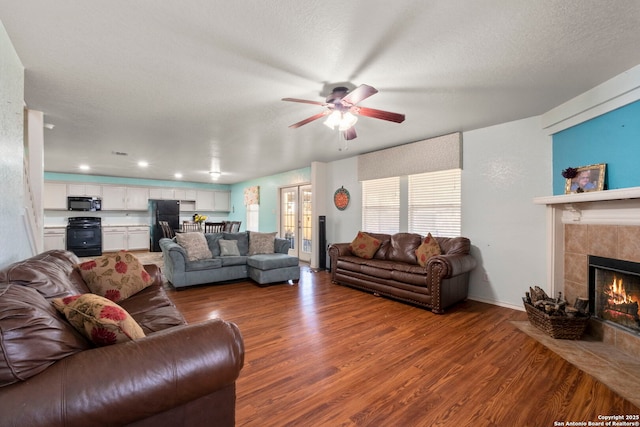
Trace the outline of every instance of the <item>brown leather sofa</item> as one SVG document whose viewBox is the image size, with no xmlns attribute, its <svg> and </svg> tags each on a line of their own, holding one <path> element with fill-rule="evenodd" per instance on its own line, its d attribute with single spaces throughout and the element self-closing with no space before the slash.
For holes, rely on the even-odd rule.
<svg viewBox="0 0 640 427">
<path fill-rule="evenodd" d="M 444 309 L 467 298 L 470 271 L 476 266 L 476 261 L 470 254 L 470 240 L 463 237 L 448 238 L 444 237 L 435 237 L 443 254 L 429 258 L 425 268 L 419 265 L 414 251 L 422 244 L 423 236 L 412 233 L 398 233 L 393 235 L 373 233 L 366 233 L 382 242 L 372 259 L 365 259 L 354 255 L 349 248 L 349 243 L 332 244 L 329 248 L 329 255 L 331 259 L 331 278 L 334 283 L 345 285 L 431 309 L 435 313 L 444 313 Z"/>
<path fill-rule="evenodd" d="M 71 252 L 56 250 L 43 253 L 0 270 L 0 426 L 84 427 L 89 426 L 233 426 L 235 422 L 235 382 L 244 363 L 244 349 L 242 337 L 236 325 L 219 319 L 188 326 L 183 317 L 165 293 L 159 270 L 155 265 L 146 265 L 145 269 L 154 279 L 153 284 L 119 303 L 141 326 L 146 336 L 137 340 L 97 348 L 78 333 L 52 305 L 50 299 L 90 292 L 75 266 L 80 260 Z"/>
</svg>

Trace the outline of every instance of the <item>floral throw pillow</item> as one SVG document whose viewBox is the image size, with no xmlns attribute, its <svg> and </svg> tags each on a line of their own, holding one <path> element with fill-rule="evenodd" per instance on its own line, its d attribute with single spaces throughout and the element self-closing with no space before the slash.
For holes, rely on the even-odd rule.
<svg viewBox="0 0 640 427">
<path fill-rule="evenodd" d="M 212 258 L 212 254 L 207 243 L 204 233 L 198 232 L 190 232 L 186 233 L 180 233 L 176 234 L 176 242 L 185 249 L 187 253 L 187 257 L 189 261 L 195 261 Z"/>
<path fill-rule="evenodd" d="M 357 256 L 361 258 L 368 259 L 372 259 L 377 250 L 379 249 L 381 242 L 377 239 L 361 231 L 359 231 L 355 239 L 351 242 L 350 247 L 352 253 Z"/>
<path fill-rule="evenodd" d="M 115 302 L 123 300 L 149 286 L 154 281 L 137 258 L 132 254 L 126 251 L 120 251 L 116 253 L 107 254 L 90 261 L 84 262 L 78 265 L 80 273 L 92 293 L 105 297 Z"/>
<path fill-rule="evenodd" d="M 438 243 L 434 237 L 429 233 L 424 239 L 421 245 L 417 248 L 415 252 L 419 266 L 425 267 L 429 259 L 434 256 L 441 254 L 441 249 Z"/>
<path fill-rule="evenodd" d="M 53 299 L 52 303 L 67 319 L 70 324 L 97 346 L 104 346 L 134 340 L 145 336 L 144 332 L 134 319 L 120 306 L 104 297 L 89 293 L 85 294 Z"/>
</svg>

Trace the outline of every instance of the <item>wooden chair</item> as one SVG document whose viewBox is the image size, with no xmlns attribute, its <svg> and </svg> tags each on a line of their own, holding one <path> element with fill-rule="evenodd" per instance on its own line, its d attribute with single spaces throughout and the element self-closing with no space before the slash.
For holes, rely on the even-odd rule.
<svg viewBox="0 0 640 427">
<path fill-rule="evenodd" d="M 205 222 L 205 226 L 204 231 L 206 233 L 216 233 L 223 232 L 224 230 L 224 222 Z"/>
<path fill-rule="evenodd" d="M 200 225 L 199 223 L 192 221 L 183 221 L 182 227 L 182 231 L 185 232 L 198 232 L 202 231 L 201 223 Z"/>
<path fill-rule="evenodd" d="M 167 238 L 171 239 L 176 236 L 174 232 L 167 221 L 158 221 L 158 223 L 161 228 L 163 236 L 163 238 Z"/>
<path fill-rule="evenodd" d="M 234 233 L 239 231 L 240 227 L 242 221 L 224 221 L 224 232 L 227 232 Z"/>
</svg>

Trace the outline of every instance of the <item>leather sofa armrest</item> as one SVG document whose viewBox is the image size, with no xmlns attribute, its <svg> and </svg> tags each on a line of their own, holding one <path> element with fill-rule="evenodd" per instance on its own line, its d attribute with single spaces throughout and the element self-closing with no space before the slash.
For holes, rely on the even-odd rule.
<svg viewBox="0 0 640 427">
<path fill-rule="evenodd" d="M 429 274 L 434 274 L 442 279 L 445 278 L 451 278 L 472 270 L 477 264 L 476 260 L 469 254 L 462 255 L 458 254 L 447 254 L 443 255 L 438 255 L 433 257 L 428 260 L 426 268 Z"/>
<path fill-rule="evenodd" d="M 244 363 L 244 345 L 240 332 L 235 324 L 216 319 L 198 324 L 173 327 L 135 341 L 83 351 L 63 359 L 29 380 L 5 387 L 0 405 L 2 424 L 59 427 L 107 426 L 127 424 L 170 409 L 234 384 Z"/>
<path fill-rule="evenodd" d="M 350 248 L 350 243 L 335 243 L 330 245 L 328 251 L 330 259 L 331 272 L 331 280 L 335 283 L 335 277 L 337 269 L 337 261 L 340 256 L 346 256 L 352 254 Z"/>
<path fill-rule="evenodd" d="M 163 285 L 163 281 L 160 268 L 157 265 L 153 264 L 147 264 L 143 265 L 143 266 L 146 271 L 147 271 L 153 280 L 152 285 L 157 285 L 161 286 Z"/>
</svg>

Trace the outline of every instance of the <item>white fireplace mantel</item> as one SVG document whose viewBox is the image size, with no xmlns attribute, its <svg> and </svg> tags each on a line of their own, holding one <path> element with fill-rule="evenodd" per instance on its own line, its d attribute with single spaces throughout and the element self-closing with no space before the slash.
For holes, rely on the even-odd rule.
<svg viewBox="0 0 640 427">
<path fill-rule="evenodd" d="M 632 187 L 619 189 L 540 197 L 534 198 L 532 203 L 546 206 L 555 210 L 562 211 L 562 223 L 600 224 L 631 225 L 640 225 L 640 187 Z"/>
</svg>

